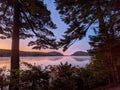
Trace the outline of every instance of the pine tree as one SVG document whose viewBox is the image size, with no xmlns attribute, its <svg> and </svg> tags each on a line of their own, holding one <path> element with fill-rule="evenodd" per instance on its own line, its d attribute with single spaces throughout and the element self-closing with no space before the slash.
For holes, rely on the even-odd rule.
<svg viewBox="0 0 120 90">
<path fill-rule="evenodd" d="M 70 0 L 72 1 L 67 0 L 61 1 L 63 0 L 55 0 L 56 2 L 57 9 L 61 15 L 61 19 L 67 24 L 69 25 L 69 27 L 66 31 L 64 36 L 64 39 L 61 39 L 61 43 L 60 44 L 64 49 L 64 51 L 68 49 L 76 40 L 81 40 L 86 34 L 88 30 L 92 30 L 92 27 L 95 32 L 98 31 L 98 35 L 94 36 L 93 36 L 90 38 L 92 42 L 89 44 L 93 47 L 92 50 L 94 56 L 95 54 L 95 57 L 100 58 L 102 57 L 104 59 L 110 64 L 114 70 L 115 72 L 115 65 L 116 57 L 114 53 L 115 53 L 118 55 L 119 55 L 119 51 L 115 52 L 116 48 L 118 48 L 120 39 L 120 17 L 119 19 L 120 13 L 120 8 L 117 3 L 119 3 L 120 1 L 118 0 L 91 0 L 93 1 L 87 0 Z M 97 27 L 96 28 L 96 23 L 99 26 Z M 114 73 L 114 75 L 118 76 L 118 75 Z"/>
<path fill-rule="evenodd" d="M 18 90 L 19 81 L 18 76 L 19 78 L 19 73 L 16 74 L 16 70 L 19 70 L 19 39 L 34 38 L 36 38 L 36 41 L 34 41 L 30 42 L 29 46 L 35 46 L 32 48 L 38 49 L 45 48 L 56 48 L 56 45 L 54 35 L 50 30 L 51 29 L 55 29 L 56 27 L 56 26 L 51 20 L 50 15 L 50 11 L 48 11 L 46 6 L 43 2 L 42 0 L 0 0 L 0 38 L 4 39 L 13 37 L 12 38 L 12 46 L 11 53 L 12 51 L 11 60 L 11 72 L 12 70 L 11 77 L 11 83 L 14 83 L 12 87 L 9 89 L 14 90 Z M 15 87 L 15 83 L 17 84 Z M 14 89 L 13 87 L 14 85 Z"/>
<path fill-rule="evenodd" d="M 119 80 L 120 76 L 118 74 L 119 70 L 118 72 L 117 67 L 118 63 L 116 63 L 120 61 L 118 54 L 119 55 L 120 55 L 120 51 L 119 53 L 120 47 L 119 49 L 120 45 L 120 36 L 118 32 L 120 31 L 118 31 L 113 29 L 111 30 L 108 28 L 106 35 L 106 38 L 105 38 L 99 33 L 98 32 L 96 36 L 90 36 L 90 40 L 89 44 L 91 45 L 91 50 L 90 48 L 89 52 L 91 55 L 92 57 L 93 55 L 93 63 L 95 59 L 96 60 L 97 60 L 102 62 L 103 60 L 106 64 L 106 67 L 109 67 L 109 70 L 113 71 L 111 73 L 113 77 L 112 76 L 113 82 L 119 82 Z"/>
<path fill-rule="evenodd" d="M 56 5 L 56 9 L 58 10 L 61 15 L 61 19 L 67 24 L 69 25 L 69 27 L 65 32 L 64 39 L 61 39 L 61 46 L 63 46 L 65 51 L 68 47 L 69 47 L 77 40 L 81 40 L 86 34 L 88 30 L 90 30 L 91 27 L 95 29 L 99 29 L 100 33 L 101 33 L 105 36 L 106 31 L 107 27 L 106 26 L 107 22 L 106 21 L 110 19 L 108 18 L 112 16 L 114 18 L 118 17 L 120 13 L 119 7 L 116 8 L 116 3 L 119 3 L 119 0 L 91 0 L 93 1 L 87 0 L 70 0 L 72 1 L 67 0 L 61 1 L 63 0 L 55 0 Z M 96 27 L 96 24 L 99 24 L 99 27 Z M 120 23 L 120 22 L 113 22 L 116 23 Z"/>
</svg>

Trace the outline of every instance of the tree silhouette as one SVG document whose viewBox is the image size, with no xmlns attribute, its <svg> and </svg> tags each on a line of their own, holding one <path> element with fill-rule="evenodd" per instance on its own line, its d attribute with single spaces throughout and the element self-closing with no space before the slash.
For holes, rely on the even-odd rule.
<svg viewBox="0 0 120 90">
<path fill-rule="evenodd" d="M 95 36 L 90 36 L 90 40 L 89 44 L 91 45 L 91 50 L 90 48 L 89 52 L 94 59 L 102 62 L 103 59 L 105 63 L 106 61 L 107 66 L 106 64 L 106 67 L 109 67 L 109 70 L 107 71 L 112 70 L 111 75 L 112 73 L 113 78 L 112 78 L 114 82 L 119 82 L 119 77 L 117 67 L 118 63 L 120 60 L 118 55 L 120 54 L 119 52 L 120 48 L 119 49 L 120 45 L 120 36 L 119 29 L 114 29 L 114 27 L 113 29 L 114 25 L 110 26 L 112 27 L 112 31 L 109 27 L 106 34 L 106 38 L 103 37 L 105 36 L 102 36 L 98 31 Z"/>
<path fill-rule="evenodd" d="M 64 38 L 65 39 L 61 39 L 61 41 L 60 45 L 63 46 L 65 52 L 76 40 L 80 40 L 86 35 L 87 31 L 93 29 L 95 33 L 98 32 L 97 36 L 95 36 L 91 37 L 91 40 L 95 42 L 92 42 L 92 44 L 89 44 L 93 47 L 93 51 L 94 51 L 98 53 L 104 52 L 102 53 L 102 57 L 104 57 L 104 59 L 107 59 L 107 63 L 108 61 L 111 65 L 114 71 L 115 71 L 115 63 L 114 65 L 115 59 L 115 53 L 114 49 L 117 48 L 118 48 L 120 39 L 120 17 L 119 19 L 120 13 L 120 8 L 117 3 L 119 3 L 120 1 L 118 0 L 91 0 L 93 1 L 87 0 L 70 0 L 72 1 L 64 0 L 65 1 L 59 0 L 55 0 L 56 2 L 55 1 L 57 8 L 55 9 L 59 10 L 60 15 L 61 13 L 61 18 L 65 23 L 69 25 L 69 27 L 65 33 Z M 96 28 L 96 23 L 99 26 L 97 27 Z M 119 54 L 118 50 L 117 52 L 117 56 Z M 116 76 L 117 77 L 118 75 L 113 72 Z M 107 55 L 105 58 L 104 55 L 108 54 Z M 95 52 L 94 54 L 96 55 Z M 99 58 L 101 57 L 100 55 Z M 111 42 L 112 41 L 114 42 Z"/>
<path fill-rule="evenodd" d="M 18 78 L 19 74 L 19 72 L 17 75 L 13 75 L 16 73 L 13 71 L 19 70 L 19 39 L 34 38 L 36 38 L 36 40 L 29 43 L 31 44 L 28 45 L 33 46 L 35 46 L 32 48 L 38 49 L 45 48 L 43 49 L 50 48 L 56 48 L 56 45 L 54 35 L 49 29 L 55 29 L 56 27 L 56 26 L 51 20 L 50 15 L 50 11 L 48 11 L 46 6 L 43 2 L 42 0 L 0 0 L 0 38 L 4 39 L 13 37 L 12 38 L 12 46 L 11 53 L 12 51 L 11 58 L 11 67 L 12 73 L 11 77 L 13 81 L 13 82 L 17 83 L 17 85 L 19 84 L 19 80 L 16 79 L 15 82 L 13 79 Z M 10 88 L 13 90 L 17 90 L 18 88 L 18 86 L 14 87 L 16 88 Z"/>
<path fill-rule="evenodd" d="M 115 6 L 118 1 L 119 3 L 119 0 L 101 0 L 103 1 L 97 0 L 98 1 L 94 0 L 93 1 L 85 0 L 70 0 L 72 1 L 64 0 L 65 1 L 59 0 L 55 0 L 56 5 L 56 9 L 58 10 L 61 15 L 61 19 L 67 24 L 69 25 L 69 27 L 66 31 L 64 36 L 64 39 L 61 39 L 61 44 L 64 48 L 65 51 L 68 47 L 69 47 L 77 40 L 81 40 L 86 34 L 88 30 L 90 30 L 91 26 L 94 29 L 99 29 L 100 33 L 101 33 L 105 36 L 106 31 L 107 27 L 106 28 L 107 20 L 109 20 L 109 17 L 112 17 L 116 19 L 116 17 L 120 15 L 119 6 L 117 9 L 116 6 Z M 95 23 L 99 24 L 99 27 L 96 27 Z"/>
</svg>

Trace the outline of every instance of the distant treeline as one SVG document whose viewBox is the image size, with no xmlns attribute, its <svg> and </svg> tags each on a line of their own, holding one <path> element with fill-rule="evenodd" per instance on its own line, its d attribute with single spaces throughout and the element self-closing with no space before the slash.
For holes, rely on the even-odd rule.
<svg viewBox="0 0 120 90">
<path fill-rule="evenodd" d="M 20 56 L 62 56 L 64 55 L 58 52 L 50 52 L 46 53 L 42 52 L 30 52 L 20 51 Z M 10 50 L 0 49 L 0 57 L 7 57 L 11 56 L 11 51 Z"/>
</svg>

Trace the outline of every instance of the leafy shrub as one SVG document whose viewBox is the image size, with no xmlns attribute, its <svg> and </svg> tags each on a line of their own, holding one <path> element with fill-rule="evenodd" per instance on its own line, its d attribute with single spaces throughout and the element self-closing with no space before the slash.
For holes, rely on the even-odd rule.
<svg viewBox="0 0 120 90">
<path fill-rule="evenodd" d="M 111 78 L 111 69 L 110 71 L 105 63 L 106 62 L 97 61 L 93 61 L 85 68 L 81 68 L 76 66 L 72 66 L 72 65 L 67 63 L 67 61 L 65 64 L 61 63 L 58 65 L 52 65 L 54 66 L 48 65 L 47 67 L 43 68 L 40 66 L 34 66 L 30 64 L 24 62 L 23 64 L 26 66 L 26 69 L 18 71 L 14 71 L 15 73 L 13 74 L 20 73 L 19 78 L 19 82 L 20 80 L 19 86 L 20 90 L 87 90 L 94 89 L 94 88 L 103 86 L 108 84 Z M 7 69 L 4 68 L 0 69 L 0 86 L 1 90 L 3 90 L 4 87 L 8 87 L 10 85 L 9 81 L 11 76 L 7 75 L 6 74 L 6 70 Z M 14 84 L 15 83 L 17 82 L 13 82 L 10 84 Z"/>
<path fill-rule="evenodd" d="M 52 73 L 54 68 L 55 71 L 53 72 L 56 73 L 56 77 L 55 75 L 54 78 L 51 82 L 52 86 L 51 84 L 51 90 L 82 90 L 83 88 L 83 82 L 79 74 L 80 70 L 80 68 L 72 66 L 73 65 L 69 64 L 66 62 L 65 64 L 61 63 L 60 64 L 60 65 L 52 67 L 51 70 Z"/>
<path fill-rule="evenodd" d="M 29 68 L 27 70 L 23 70 L 20 72 L 20 76 L 21 90 L 48 90 L 49 80 L 49 75 L 47 70 L 46 69 L 42 69 L 41 66 L 32 66 L 31 64 L 25 63 L 23 64 Z"/>
</svg>

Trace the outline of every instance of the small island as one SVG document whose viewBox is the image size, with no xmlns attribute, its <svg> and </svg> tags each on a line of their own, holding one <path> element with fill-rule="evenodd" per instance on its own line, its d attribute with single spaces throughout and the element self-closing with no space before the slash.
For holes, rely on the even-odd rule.
<svg viewBox="0 0 120 90">
<path fill-rule="evenodd" d="M 80 51 L 76 51 L 78 52 L 74 52 L 71 56 L 89 56 L 88 52 Z"/>
</svg>

